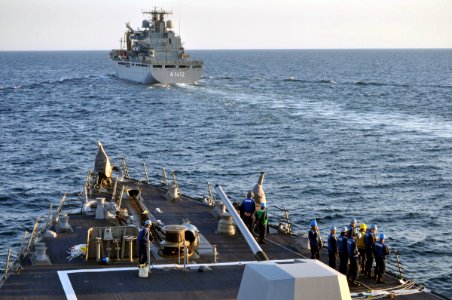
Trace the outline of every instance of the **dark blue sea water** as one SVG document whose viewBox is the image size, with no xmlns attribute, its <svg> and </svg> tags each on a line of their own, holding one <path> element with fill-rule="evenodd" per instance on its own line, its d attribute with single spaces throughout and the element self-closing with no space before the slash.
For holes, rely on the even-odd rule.
<svg viewBox="0 0 452 300">
<path fill-rule="evenodd" d="M 305 231 L 311 218 L 316 218 L 324 234 L 332 223 L 338 226 L 349 224 L 351 217 L 368 224 L 376 223 L 387 236 L 388 245 L 399 250 L 410 277 L 436 291 L 452 297 L 452 224 L 450 218 L 452 204 L 452 50 L 283 50 L 277 51 L 191 51 L 194 57 L 205 59 L 205 75 L 198 85 L 146 86 L 119 80 L 115 77 L 107 59 L 107 52 L 0 52 L 0 245 L 0 261 L 4 260 L 8 248 L 17 249 L 25 230 L 31 230 L 35 217 L 46 213 L 50 203 L 57 203 L 65 192 L 75 194 L 81 191 L 87 171 L 92 168 L 97 149 L 96 141 L 100 139 L 115 164 L 125 155 L 132 178 L 142 178 L 142 162 L 146 162 L 152 174 L 159 174 L 162 167 L 176 171 L 183 192 L 193 196 L 206 195 L 206 181 L 220 183 L 231 197 L 238 199 L 255 184 L 260 171 L 266 171 L 265 190 L 270 204 L 288 207 L 298 230 Z"/>
</svg>

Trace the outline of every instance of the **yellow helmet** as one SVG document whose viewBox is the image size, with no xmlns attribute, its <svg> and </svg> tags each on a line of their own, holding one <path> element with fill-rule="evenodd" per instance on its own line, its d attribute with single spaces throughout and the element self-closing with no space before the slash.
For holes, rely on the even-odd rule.
<svg viewBox="0 0 452 300">
<path fill-rule="evenodd" d="M 360 229 L 364 231 L 367 229 L 367 225 L 364 223 L 363 222 L 360 226 Z"/>
</svg>

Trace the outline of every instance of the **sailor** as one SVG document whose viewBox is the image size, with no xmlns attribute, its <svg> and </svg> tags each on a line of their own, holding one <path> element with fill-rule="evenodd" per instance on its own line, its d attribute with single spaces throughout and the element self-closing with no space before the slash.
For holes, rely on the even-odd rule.
<svg viewBox="0 0 452 300">
<path fill-rule="evenodd" d="M 123 216 L 119 210 L 117 210 L 115 214 L 115 216 L 119 224 L 119 226 L 126 226 L 127 224 L 127 219 Z"/>
<path fill-rule="evenodd" d="M 333 224 L 330 228 L 330 233 L 328 236 L 328 248 L 329 262 L 329 266 L 334 269 L 336 269 L 336 257 L 338 253 L 337 243 L 336 232 L 336 228 Z"/>
<path fill-rule="evenodd" d="M 357 231 L 356 233 L 356 219 L 353 218 L 350 223 L 349 227 L 348 228 L 347 234 L 347 238 L 350 238 L 356 235 Z"/>
<path fill-rule="evenodd" d="M 344 226 L 341 231 L 341 233 L 339 237 L 337 237 L 337 243 L 340 261 L 339 268 L 339 272 L 340 272 L 345 275 L 347 274 L 348 257 L 347 244 L 348 239 L 347 236 L 347 230 L 348 230 L 346 226 Z"/>
<path fill-rule="evenodd" d="M 318 229 L 316 220 L 315 219 L 310 222 L 310 224 L 311 228 L 308 234 L 309 243 L 311 251 L 311 259 L 316 259 L 320 260 L 320 248 L 322 248 L 322 242 L 319 230 Z"/>
<path fill-rule="evenodd" d="M 356 241 L 360 238 L 361 238 L 361 233 L 356 233 L 358 234 L 351 238 L 348 238 L 347 245 L 347 249 L 350 261 L 350 265 L 349 270 L 347 274 L 347 277 L 352 287 L 353 286 L 358 286 L 358 284 L 356 281 L 358 274 L 358 260 L 359 254 Z"/>
<path fill-rule="evenodd" d="M 266 244 L 265 240 L 267 231 L 268 218 L 267 214 L 266 203 L 264 202 L 262 203 L 261 204 L 261 209 L 255 212 L 256 216 L 256 225 L 258 230 L 259 236 L 259 241 L 257 241 L 261 244 Z"/>
<path fill-rule="evenodd" d="M 243 200 L 242 204 L 240 206 L 240 216 L 247 227 L 251 233 L 254 225 L 255 219 L 255 214 L 256 208 L 254 198 L 254 194 L 250 189 L 247 194 L 247 198 Z"/>
<path fill-rule="evenodd" d="M 379 240 L 373 244 L 373 252 L 375 257 L 376 263 L 375 274 L 376 272 L 376 279 L 377 283 L 383 284 L 384 282 L 384 277 L 386 266 L 386 256 L 389 255 L 389 250 L 388 246 L 384 244 L 385 235 L 382 232 L 379 236 Z"/>
<path fill-rule="evenodd" d="M 368 279 L 372 277 L 373 254 L 373 246 L 376 240 L 377 226 L 373 223 L 370 228 L 366 230 L 366 233 L 364 239 L 366 254 L 365 275 L 365 277 Z"/>
<path fill-rule="evenodd" d="M 146 210 L 144 210 L 140 215 L 140 220 L 142 225 L 144 225 L 145 221 L 149 219 L 149 212 Z"/>
<path fill-rule="evenodd" d="M 360 238 L 356 241 L 359 253 L 359 260 L 360 270 L 363 274 L 365 271 L 366 251 L 365 243 L 364 240 L 367 228 L 367 225 L 364 223 L 362 223 L 359 230 Z"/>
<path fill-rule="evenodd" d="M 139 248 L 139 263 L 142 264 L 150 264 L 150 245 L 154 238 L 150 229 L 153 223 L 149 220 L 144 221 L 144 225 L 140 231 L 138 236 Z"/>
</svg>

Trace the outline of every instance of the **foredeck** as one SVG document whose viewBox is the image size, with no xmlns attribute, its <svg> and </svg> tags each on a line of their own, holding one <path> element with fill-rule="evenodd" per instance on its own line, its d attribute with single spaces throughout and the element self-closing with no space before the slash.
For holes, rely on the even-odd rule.
<svg viewBox="0 0 452 300">
<path fill-rule="evenodd" d="M 184 197 L 177 201 L 168 201 L 162 196 L 164 191 L 150 185 L 131 182 L 122 183 L 128 187 L 141 190 L 142 204 L 150 211 L 154 218 L 166 225 L 179 224 L 187 220 L 196 226 L 209 245 L 215 245 L 218 253 L 216 257 L 212 254 L 200 255 L 196 254 L 189 258 L 189 268 L 183 268 L 183 264 L 178 264 L 179 257 L 166 258 L 158 255 L 159 246 L 154 244 L 151 258 L 154 268 L 148 278 L 139 278 L 136 258 L 132 264 L 128 258 L 117 260 L 113 258 L 110 265 L 98 265 L 94 259 L 85 260 L 78 258 L 68 261 L 67 252 L 71 246 L 87 243 L 87 230 L 92 227 L 118 226 L 116 219 L 104 220 L 95 220 L 93 216 L 78 214 L 71 215 L 69 222 L 75 232 L 60 233 L 56 239 L 43 238 L 48 248 L 47 253 L 52 264 L 40 266 L 31 264 L 27 257 L 23 262 L 23 272 L 11 275 L 0 290 L 0 299 L 139 299 L 235 299 L 238 293 L 244 268 L 244 264 L 238 262 L 254 261 L 254 256 L 242 235 L 238 231 L 234 237 L 216 233 L 219 220 L 214 213 L 214 209 L 188 197 Z M 294 246 L 294 237 L 274 232 L 269 235 L 267 244 L 261 245 L 270 260 L 278 260 L 306 258 L 308 253 Z M 363 286 L 351 289 L 352 294 L 382 288 L 371 280 L 359 279 Z M 422 293 L 397 297 L 401 299 L 444 299 L 429 293 Z M 399 284 L 397 278 L 387 275 L 385 289 L 396 288 Z M 124 200 L 123 207 L 128 207 L 130 211 L 137 208 L 137 202 Z M 208 265 L 210 269 L 203 272 L 197 271 L 196 264 Z M 135 221 L 139 222 L 139 215 L 135 214 Z"/>
</svg>

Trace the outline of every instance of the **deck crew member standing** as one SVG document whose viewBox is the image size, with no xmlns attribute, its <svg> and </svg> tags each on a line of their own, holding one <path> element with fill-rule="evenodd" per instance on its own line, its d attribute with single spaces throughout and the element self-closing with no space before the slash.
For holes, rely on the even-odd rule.
<svg viewBox="0 0 452 300">
<path fill-rule="evenodd" d="M 257 241 L 261 244 L 266 244 L 265 240 L 267 231 L 268 215 L 267 217 L 266 203 L 261 203 L 261 209 L 256 211 L 256 224 L 258 229 L 259 237 L 259 241 Z"/>
<path fill-rule="evenodd" d="M 372 224 L 370 228 L 366 232 L 366 236 L 365 234 L 364 240 L 366 251 L 366 257 L 365 274 L 365 278 L 370 279 L 372 276 L 373 254 L 373 246 L 376 241 L 376 237 L 377 227 L 375 224 Z"/>
<path fill-rule="evenodd" d="M 149 219 L 144 222 L 144 225 L 140 231 L 138 236 L 139 246 L 139 263 L 142 264 L 147 263 L 149 266 L 150 262 L 150 247 L 151 243 L 154 239 L 151 231 L 150 230 L 152 223 Z"/>
<path fill-rule="evenodd" d="M 341 231 L 341 233 L 339 237 L 337 237 L 337 243 L 340 261 L 339 268 L 339 272 L 340 272 L 345 275 L 347 274 L 348 257 L 347 244 L 348 239 L 347 236 L 347 228 L 348 227 L 344 226 Z"/>
<path fill-rule="evenodd" d="M 347 244 L 347 248 L 349 256 L 350 262 L 350 267 L 347 276 L 352 286 L 356 286 L 358 285 L 356 281 L 358 274 L 358 264 L 359 254 L 356 241 L 360 238 L 361 238 L 361 234 L 357 232 L 357 235 L 353 237 L 348 239 Z"/>
<path fill-rule="evenodd" d="M 254 194 L 250 189 L 247 194 L 247 198 L 243 200 L 242 204 L 240 206 L 240 216 L 247 227 L 251 233 L 253 233 L 252 229 L 255 221 L 255 214 L 256 208 L 254 198 Z"/>
<path fill-rule="evenodd" d="M 356 219 L 352 219 L 348 228 L 347 237 L 348 238 L 350 238 L 356 235 L 357 231 L 356 233 Z"/>
<path fill-rule="evenodd" d="M 358 249 L 359 255 L 359 262 L 361 274 L 365 272 L 366 252 L 365 242 L 364 241 L 367 228 L 367 225 L 364 223 L 363 222 L 360 226 L 360 231 L 359 229 L 360 237 L 357 241 L 356 241 Z"/>
<path fill-rule="evenodd" d="M 318 229 L 316 220 L 315 219 L 310 222 L 311 229 L 308 234 L 309 243 L 311 251 L 311 259 L 316 259 L 320 260 L 320 248 L 322 248 L 322 242 L 319 230 Z"/>
<path fill-rule="evenodd" d="M 336 257 L 338 252 L 336 234 L 336 228 L 333 224 L 330 228 L 330 233 L 328 236 L 328 248 L 329 262 L 329 266 L 334 269 L 336 269 Z"/>
<path fill-rule="evenodd" d="M 389 255 L 389 250 L 388 246 L 386 246 L 384 242 L 385 236 L 382 232 L 379 236 L 379 240 L 373 244 L 373 252 L 375 257 L 376 263 L 375 274 L 376 272 L 376 279 L 377 283 L 379 283 L 383 284 L 384 282 L 384 277 L 386 266 L 386 256 Z"/>
</svg>

